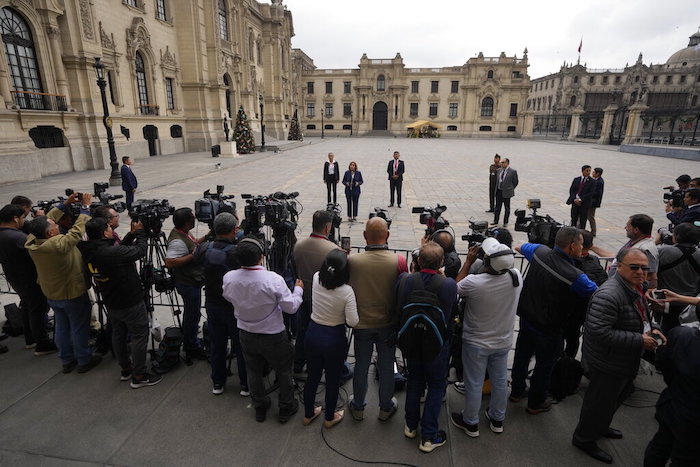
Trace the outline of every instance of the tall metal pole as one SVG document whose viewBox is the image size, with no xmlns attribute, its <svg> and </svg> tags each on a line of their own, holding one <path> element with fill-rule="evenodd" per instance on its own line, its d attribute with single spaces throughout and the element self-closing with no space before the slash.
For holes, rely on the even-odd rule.
<svg viewBox="0 0 700 467">
<path fill-rule="evenodd" d="M 261 126 L 261 152 L 262 152 L 266 151 L 265 144 L 265 135 L 264 112 L 264 99 L 262 93 L 259 97 L 260 112 Z"/>
<path fill-rule="evenodd" d="M 323 140 L 324 136 L 324 132 L 325 128 L 324 121 L 324 116 L 325 110 L 323 107 L 319 110 L 321 110 L 321 127 L 322 125 L 321 132 L 321 137 Z"/>
<path fill-rule="evenodd" d="M 109 113 L 106 91 L 106 81 L 104 78 L 104 65 L 101 61 L 101 57 L 94 57 L 95 62 L 93 66 L 95 68 L 97 76 L 97 84 L 100 89 L 104 115 L 103 120 L 107 135 L 107 142 L 109 150 L 111 171 L 109 182 L 110 186 L 121 186 L 121 175 L 119 170 L 112 129 L 112 120 Z"/>
</svg>

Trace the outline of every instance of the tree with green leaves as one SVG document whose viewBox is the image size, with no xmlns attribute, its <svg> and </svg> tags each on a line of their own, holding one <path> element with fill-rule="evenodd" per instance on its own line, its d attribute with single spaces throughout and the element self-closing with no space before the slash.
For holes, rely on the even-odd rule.
<svg viewBox="0 0 700 467">
<path fill-rule="evenodd" d="M 234 131 L 234 141 L 236 142 L 237 152 L 241 154 L 246 154 L 255 152 L 255 144 L 248 120 L 247 116 L 242 106 L 240 106 L 237 115 L 236 123 Z"/>
<path fill-rule="evenodd" d="M 299 126 L 297 110 L 295 110 L 293 117 L 291 121 L 290 126 L 288 140 L 293 140 L 302 141 L 303 137 L 300 131 Z"/>
</svg>

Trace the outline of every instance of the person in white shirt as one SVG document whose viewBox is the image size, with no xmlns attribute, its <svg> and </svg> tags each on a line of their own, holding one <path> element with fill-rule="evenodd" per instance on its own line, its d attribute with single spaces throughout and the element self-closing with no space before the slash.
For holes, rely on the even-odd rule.
<svg viewBox="0 0 700 467">
<path fill-rule="evenodd" d="M 325 427 L 330 428 L 340 422 L 344 416 L 344 410 L 333 411 L 337 404 L 341 374 L 347 351 L 347 341 L 345 331 L 345 325 L 352 327 L 358 325 L 359 319 L 354 291 L 349 284 L 349 270 L 347 254 L 344 250 L 332 250 L 326 257 L 319 271 L 313 275 L 311 320 L 305 335 L 305 349 L 307 360 L 308 378 L 304 388 L 304 403 L 305 409 L 304 426 L 309 424 L 321 413 L 321 406 L 315 406 L 315 398 L 318 385 L 324 370 L 326 387 L 325 396 Z"/>
</svg>

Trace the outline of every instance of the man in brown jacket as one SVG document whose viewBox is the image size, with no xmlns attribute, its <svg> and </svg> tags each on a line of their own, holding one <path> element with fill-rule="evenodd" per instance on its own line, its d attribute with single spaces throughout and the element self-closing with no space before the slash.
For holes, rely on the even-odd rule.
<svg viewBox="0 0 700 467">
<path fill-rule="evenodd" d="M 355 420 L 363 420 L 366 402 L 367 380 L 370 361 L 375 345 L 378 353 L 377 370 L 379 374 L 379 384 L 380 420 L 387 420 L 396 412 L 397 402 L 394 396 L 394 371 L 395 345 L 391 345 L 387 342 L 393 333 L 397 317 L 394 311 L 394 298 L 395 282 L 400 274 L 408 271 L 405 258 L 389 251 L 387 243 L 389 236 L 388 226 L 385 220 L 375 216 L 367 221 L 364 234 L 367 245 L 364 252 L 349 257 L 350 273 L 350 284 L 355 292 L 360 320 L 354 331 L 354 348 L 356 361 L 353 379 L 354 394 L 348 402 L 349 411 Z"/>
<path fill-rule="evenodd" d="M 47 300 L 55 315 L 55 340 L 63 366 L 63 373 L 70 373 L 77 365 L 79 373 L 85 373 L 101 362 L 101 356 L 93 355 L 89 345 L 91 304 L 87 294 L 87 280 L 84 274 L 82 257 L 76 246 L 82 239 L 85 229 L 85 224 L 90 218 L 91 193 L 84 193 L 80 201 L 76 192 L 67 198 L 62 204 L 52 210 L 45 216 L 39 216 L 31 222 L 25 246 L 37 269 L 38 282 Z M 80 213 L 71 229 L 64 235 L 59 233 L 58 222 L 64 216 L 70 205 L 77 202 L 82 203 Z"/>
</svg>

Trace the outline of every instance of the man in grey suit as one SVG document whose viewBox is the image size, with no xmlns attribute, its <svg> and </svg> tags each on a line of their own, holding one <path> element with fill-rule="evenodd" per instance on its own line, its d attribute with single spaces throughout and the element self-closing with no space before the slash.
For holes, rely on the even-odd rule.
<svg viewBox="0 0 700 467">
<path fill-rule="evenodd" d="M 517 171 L 509 167 L 510 162 L 508 158 L 501 159 L 501 168 L 497 171 L 496 194 L 496 200 L 494 218 L 494 225 L 498 225 L 502 206 L 505 207 L 503 226 L 507 225 L 510 213 L 510 201 L 514 194 L 514 190 L 518 184 L 518 178 Z"/>
</svg>

